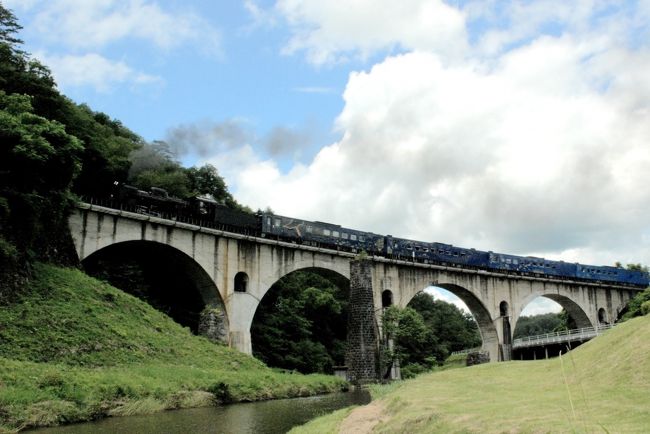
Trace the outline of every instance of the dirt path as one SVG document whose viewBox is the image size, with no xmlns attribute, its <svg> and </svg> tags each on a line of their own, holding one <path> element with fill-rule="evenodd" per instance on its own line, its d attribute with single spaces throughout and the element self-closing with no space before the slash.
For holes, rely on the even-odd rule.
<svg viewBox="0 0 650 434">
<path fill-rule="evenodd" d="M 370 433 L 375 426 L 380 422 L 388 418 L 385 413 L 385 408 L 383 404 L 379 403 L 370 403 L 370 404 L 357 408 L 350 413 L 342 423 L 339 430 L 339 434 L 363 434 Z"/>
</svg>

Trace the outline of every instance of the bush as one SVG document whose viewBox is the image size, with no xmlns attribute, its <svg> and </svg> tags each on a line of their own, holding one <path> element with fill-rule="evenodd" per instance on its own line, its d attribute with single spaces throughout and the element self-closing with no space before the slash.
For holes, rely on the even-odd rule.
<svg viewBox="0 0 650 434">
<path fill-rule="evenodd" d="M 641 304 L 641 311 L 642 315 L 646 315 L 650 314 L 650 301 L 646 301 Z"/>
<path fill-rule="evenodd" d="M 629 302 L 621 317 L 621 321 L 625 321 L 629 319 L 647 314 L 648 313 L 647 309 L 644 313 L 643 305 L 650 301 L 650 288 L 648 288 L 641 292 L 640 292 L 633 298 Z"/>
</svg>

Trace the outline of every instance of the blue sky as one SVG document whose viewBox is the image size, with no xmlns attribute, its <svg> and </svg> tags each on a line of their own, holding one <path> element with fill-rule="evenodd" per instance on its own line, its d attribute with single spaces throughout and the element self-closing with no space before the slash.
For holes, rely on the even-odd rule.
<svg viewBox="0 0 650 434">
<path fill-rule="evenodd" d="M 26 49 L 51 68 L 62 92 L 117 119 L 149 141 L 166 140 L 174 146 L 184 164 L 215 164 L 238 200 L 254 208 L 270 206 L 280 214 L 334 222 L 354 228 L 481 249 L 599 264 L 650 262 L 650 146 L 650 2 L 594 0 L 566 1 L 429 0 L 324 2 L 315 0 L 240 1 L 214 2 L 193 0 L 3 0 L 19 17 Z"/>
</svg>

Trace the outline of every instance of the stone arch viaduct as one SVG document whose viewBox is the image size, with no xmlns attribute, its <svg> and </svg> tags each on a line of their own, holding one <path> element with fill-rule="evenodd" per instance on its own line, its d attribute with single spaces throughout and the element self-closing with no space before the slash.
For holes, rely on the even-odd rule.
<svg viewBox="0 0 650 434">
<path fill-rule="evenodd" d="M 252 353 L 250 328 L 259 303 L 274 283 L 291 272 L 303 269 L 322 270 L 355 282 L 353 254 L 221 231 L 154 217 L 81 203 L 70 217 L 69 223 L 77 252 L 82 262 L 103 249 L 130 243 L 149 243 L 174 256 L 174 264 L 190 275 L 206 306 L 219 313 L 216 335 L 233 347 L 245 353 Z M 569 312 L 579 327 L 597 326 L 600 319 L 612 322 L 637 290 L 622 286 L 488 272 L 484 270 L 467 269 L 386 259 L 382 257 L 371 257 L 365 284 L 371 291 L 375 319 L 379 317 L 387 300 L 403 308 L 419 292 L 430 286 L 437 286 L 449 290 L 465 302 L 479 325 L 484 350 L 489 352 L 491 361 L 509 359 L 508 347 L 518 319 L 524 307 L 537 296 L 545 296 L 559 303 Z"/>
</svg>

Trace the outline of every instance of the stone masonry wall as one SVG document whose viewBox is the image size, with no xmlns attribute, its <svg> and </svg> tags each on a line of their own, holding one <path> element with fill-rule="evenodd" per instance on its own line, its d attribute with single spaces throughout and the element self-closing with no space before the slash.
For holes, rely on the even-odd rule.
<svg viewBox="0 0 650 434">
<path fill-rule="evenodd" d="M 377 381 L 378 376 L 377 372 L 378 356 L 378 333 L 374 311 L 372 280 L 372 262 L 368 260 L 356 260 L 351 262 L 350 267 L 351 276 L 350 281 L 350 297 L 348 321 L 347 347 L 345 360 L 348 368 L 348 378 L 354 384 L 359 384 Z"/>
</svg>

